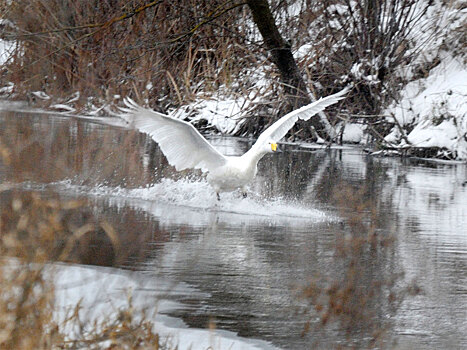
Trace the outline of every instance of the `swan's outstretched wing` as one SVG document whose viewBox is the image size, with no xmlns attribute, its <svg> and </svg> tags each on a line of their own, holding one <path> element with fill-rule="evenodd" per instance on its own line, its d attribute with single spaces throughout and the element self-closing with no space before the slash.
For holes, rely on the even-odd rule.
<svg viewBox="0 0 467 350">
<path fill-rule="evenodd" d="M 213 169 L 226 163 L 226 158 L 208 143 L 208 141 L 189 123 L 171 117 L 139 106 L 133 101 L 129 99 L 124 101 L 128 108 L 122 110 L 127 112 L 121 116 L 132 127 L 151 136 L 151 138 L 157 142 L 169 163 L 179 171 L 190 168 L 200 169 L 203 171 L 208 171 Z"/>
<path fill-rule="evenodd" d="M 337 93 L 320 99 L 312 103 L 295 110 L 287 114 L 275 122 L 262 133 L 253 147 L 260 147 L 267 142 L 277 142 L 286 135 L 289 130 L 294 126 L 298 119 L 307 120 L 320 111 L 344 98 L 344 96 L 350 89 L 346 88 Z"/>
</svg>

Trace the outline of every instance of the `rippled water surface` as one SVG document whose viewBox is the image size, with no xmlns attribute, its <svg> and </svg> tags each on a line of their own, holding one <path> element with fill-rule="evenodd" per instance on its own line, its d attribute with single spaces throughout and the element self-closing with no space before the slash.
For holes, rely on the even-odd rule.
<svg viewBox="0 0 467 350">
<path fill-rule="evenodd" d="M 120 127 L 116 121 L 101 122 L 33 113 L 3 112 L 0 116 L 0 140 L 3 147 L 15 147 L 11 164 L 0 163 L 0 179 L 4 187 L 0 199 L 5 202 L 12 191 L 35 191 L 45 196 L 58 195 L 64 199 L 85 198 L 94 213 L 110 222 L 116 230 L 126 253 L 124 259 L 116 260 L 108 243 L 95 237 L 76 259 L 83 264 L 112 266 L 117 270 L 133 271 L 134 280 L 146 281 L 136 285 L 136 296 L 149 297 L 144 293 L 156 288 L 150 281 L 164 281 L 168 287 L 162 296 L 178 305 L 162 312 L 194 328 L 214 327 L 236 333 L 242 338 L 265 340 L 255 346 L 291 349 L 369 347 L 412 349 L 467 349 L 467 173 L 465 164 L 443 164 L 424 161 L 369 157 L 359 148 L 323 149 L 282 144 L 283 153 L 265 156 L 259 165 L 259 172 L 245 200 L 239 193 L 223 194 L 219 203 L 202 176 L 196 172 L 177 173 L 170 167 L 156 145 L 143 135 Z M 210 141 L 225 154 L 238 156 L 250 147 L 250 141 L 214 136 Z"/>
</svg>

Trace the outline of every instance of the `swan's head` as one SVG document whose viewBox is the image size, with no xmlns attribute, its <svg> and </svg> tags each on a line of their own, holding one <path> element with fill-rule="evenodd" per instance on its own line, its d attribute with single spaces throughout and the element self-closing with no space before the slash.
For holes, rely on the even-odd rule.
<svg viewBox="0 0 467 350">
<path fill-rule="evenodd" d="M 268 142 L 266 146 L 267 152 L 270 153 L 274 153 L 278 151 L 278 148 L 277 143 L 273 142 Z"/>
</svg>

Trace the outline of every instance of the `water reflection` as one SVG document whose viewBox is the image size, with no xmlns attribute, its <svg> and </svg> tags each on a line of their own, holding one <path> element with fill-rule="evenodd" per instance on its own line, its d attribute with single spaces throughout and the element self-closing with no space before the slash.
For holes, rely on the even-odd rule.
<svg viewBox="0 0 467 350">
<path fill-rule="evenodd" d="M 7 113 L 1 115 L 0 141 L 12 150 L 12 165 L 0 164 L 0 179 L 24 190 L 58 194 L 63 198 L 86 197 L 91 211 L 117 228 L 119 238 L 130 253 L 122 261 L 104 257 L 114 254 L 109 243 L 99 239 L 98 233 L 83 240 L 73 260 L 92 264 L 119 265 L 188 284 L 199 292 L 169 296 L 183 305 L 170 313 L 194 327 L 205 327 L 213 320 L 218 328 L 233 330 L 243 336 L 265 339 L 281 347 L 293 349 L 357 347 L 408 348 L 462 348 L 467 346 L 467 235 L 465 229 L 467 213 L 467 188 L 462 186 L 466 178 L 466 166 L 414 162 L 365 156 L 359 149 L 325 151 L 283 146 L 284 154 L 266 157 L 259 163 L 259 175 L 250 188 L 251 196 L 245 201 L 236 193 L 226 195 L 219 204 L 207 184 L 198 172 L 174 172 L 156 146 L 144 136 L 134 132 L 73 119 Z M 213 138 L 212 143 L 227 155 L 239 154 L 250 147 L 249 140 Z M 3 192 L 1 202 L 8 202 L 8 192 Z"/>
</svg>

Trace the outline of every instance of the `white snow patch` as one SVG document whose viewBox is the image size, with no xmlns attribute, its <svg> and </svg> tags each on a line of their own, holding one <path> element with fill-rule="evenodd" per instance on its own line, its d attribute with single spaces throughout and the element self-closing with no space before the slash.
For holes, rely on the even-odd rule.
<svg viewBox="0 0 467 350">
<path fill-rule="evenodd" d="M 8 85 L 0 88 L 0 95 L 3 94 L 9 94 L 13 91 L 14 87 L 14 83 L 10 82 L 9 81 Z"/>
<path fill-rule="evenodd" d="M 2 65 L 6 63 L 16 49 L 16 42 L 12 41 L 0 40 L 0 65 Z"/>
<path fill-rule="evenodd" d="M 162 299 L 168 292 L 172 295 L 180 294 L 185 295 L 202 293 L 183 283 L 175 284 L 154 275 L 142 272 L 91 266 L 56 263 L 46 265 L 44 270 L 46 280 L 51 281 L 54 286 L 55 300 L 53 312 L 53 319 L 60 325 L 60 331 L 64 333 L 69 340 L 75 339 L 89 329 L 98 329 L 100 324 L 104 321 L 111 322 L 119 317 L 119 310 L 129 310 L 129 297 L 131 296 L 134 321 L 138 322 L 144 313 L 147 320 L 153 322 L 153 331 L 160 335 L 162 344 L 166 342 L 169 348 L 201 350 L 210 349 L 277 349 L 268 342 L 255 339 L 242 338 L 229 331 L 188 328 L 182 320 L 162 314 L 181 307 L 179 303 Z M 64 321 L 74 312 L 77 305 L 81 306 L 77 310 L 80 322 L 84 324 L 84 329 L 80 329 L 79 325 Z M 21 270 L 22 265 L 12 258 L 8 268 L 13 272 Z"/>
<path fill-rule="evenodd" d="M 455 145 L 457 137 L 457 129 L 451 121 L 444 121 L 439 125 L 435 126 L 429 121 L 424 121 L 416 126 L 412 132 L 408 135 L 408 139 L 412 145 L 416 146 L 431 147 L 444 147 L 448 149 L 452 149 Z"/>
<path fill-rule="evenodd" d="M 34 91 L 32 92 L 31 93 L 31 94 L 40 99 L 45 100 L 49 100 L 52 98 L 49 95 L 42 91 Z"/>
<path fill-rule="evenodd" d="M 309 43 L 311 44 L 305 44 L 298 48 L 294 53 L 294 57 L 297 61 L 298 60 L 302 59 L 308 56 L 312 51 L 315 44 Z"/>
<path fill-rule="evenodd" d="M 359 143 L 363 140 L 364 132 L 364 127 L 362 124 L 348 123 L 346 124 L 345 125 L 342 140 L 346 143 Z"/>
<path fill-rule="evenodd" d="M 72 113 L 76 111 L 76 109 L 68 105 L 64 104 L 54 104 L 49 107 L 52 109 L 54 109 L 62 113 Z"/>
<path fill-rule="evenodd" d="M 402 90 L 402 97 L 399 103 L 391 105 L 386 112 L 395 118 L 401 126 L 414 125 L 416 126 L 407 136 L 410 143 L 417 147 L 434 147 L 445 148 L 457 154 L 457 158 L 463 160 L 467 159 L 467 68 L 459 58 L 446 55 L 438 66 L 432 69 L 428 77 L 411 82 Z M 385 138 L 389 142 L 399 142 L 401 146 L 406 146 L 405 142 L 401 137 L 400 132 L 396 128 Z"/>
<path fill-rule="evenodd" d="M 330 13 L 335 13 L 341 16 L 348 15 L 349 9 L 349 7 L 345 5 L 339 4 L 335 4 L 327 7 L 327 11 Z"/>
<path fill-rule="evenodd" d="M 170 116 L 181 119 L 188 119 L 192 122 L 203 120 L 207 121 L 208 125 L 216 128 L 220 132 L 224 134 L 234 134 L 242 124 L 244 111 L 248 108 L 250 102 L 243 98 L 238 98 L 236 99 L 231 99 L 221 100 L 213 99 L 199 100 L 195 103 L 181 107 L 174 111 L 170 112 Z M 191 117 L 192 112 L 196 112 L 195 116 Z"/>
</svg>

